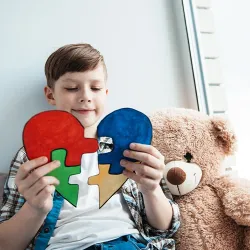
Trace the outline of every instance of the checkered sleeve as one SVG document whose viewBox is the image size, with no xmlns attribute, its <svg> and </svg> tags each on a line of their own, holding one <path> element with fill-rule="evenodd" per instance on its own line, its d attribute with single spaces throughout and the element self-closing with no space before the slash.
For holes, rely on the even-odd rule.
<svg viewBox="0 0 250 250">
<path fill-rule="evenodd" d="M 172 207 L 173 213 L 171 225 L 169 229 L 165 230 L 161 230 L 153 228 L 148 222 L 144 205 L 143 206 L 144 208 L 142 214 L 144 230 L 147 236 L 149 237 L 160 236 L 166 238 L 171 238 L 178 229 L 180 225 L 180 215 L 179 206 L 173 200 L 172 195 L 170 192 L 164 179 L 162 179 L 160 184 L 163 191 L 166 197 L 169 201 Z"/>
<path fill-rule="evenodd" d="M 25 201 L 22 195 L 19 193 L 15 184 L 15 179 L 17 172 L 19 168 L 24 162 L 28 161 L 24 148 L 21 148 L 13 159 L 11 163 L 9 173 L 4 186 L 3 201 L 2 206 L 0 209 L 0 223 L 1 223 L 9 219 L 18 212 L 23 205 Z"/>
</svg>

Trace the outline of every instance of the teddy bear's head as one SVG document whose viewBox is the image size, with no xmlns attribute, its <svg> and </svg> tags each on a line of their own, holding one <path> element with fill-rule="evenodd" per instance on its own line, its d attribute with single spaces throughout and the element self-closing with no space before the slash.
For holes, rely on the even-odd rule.
<svg viewBox="0 0 250 250">
<path fill-rule="evenodd" d="M 191 191 L 199 185 L 207 185 L 213 182 L 215 178 L 219 176 L 221 171 L 222 162 L 226 156 L 234 153 L 236 140 L 234 134 L 226 120 L 216 117 L 213 118 L 200 112 L 191 109 L 173 108 L 168 109 L 156 112 L 150 116 L 153 128 L 153 136 L 152 145 L 156 147 L 164 156 L 166 165 L 164 177 L 172 194 L 177 195 L 182 195 Z"/>
</svg>

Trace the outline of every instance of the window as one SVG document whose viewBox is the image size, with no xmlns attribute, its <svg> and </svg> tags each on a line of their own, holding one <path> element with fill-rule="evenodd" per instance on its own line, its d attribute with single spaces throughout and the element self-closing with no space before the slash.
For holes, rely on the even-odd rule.
<svg viewBox="0 0 250 250">
<path fill-rule="evenodd" d="M 194 62 L 193 65 L 198 76 L 198 81 L 196 83 L 200 89 L 200 100 L 205 108 L 203 109 L 207 114 L 214 115 L 221 115 L 227 117 L 232 123 L 238 139 L 238 150 L 234 156 L 226 158 L 225 163 L 225 170 L 234 175 L 250 178 L 250 168 L 247 167 L 248 161 L 248 154 L 249 127 L 250 127 L 248 106 L 250 108 L 250 88 L 248 83 L 250 76 L 248 64 L 248 55 L 250 51 L 248 49 L 250 37 L 244 28 L 244 24 L 249 15 L 247 11 L 250 7 L 250 3 L 246 0 L 243 1 L 240 5 L 233 1 L 222 0 L 218 1 L 198 0 L 183 0 L 187 22 L 189 27 L 188 31 L 191 51 L 193 50 L 192 58 Z"/>
</svg>

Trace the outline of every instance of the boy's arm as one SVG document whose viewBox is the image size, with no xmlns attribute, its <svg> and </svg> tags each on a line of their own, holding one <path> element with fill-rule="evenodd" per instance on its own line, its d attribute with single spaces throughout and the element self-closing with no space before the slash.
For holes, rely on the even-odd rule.
<svg viewBox="0 0 250 250">
<path fill-rule="evenodd" d="M 141 203 L 144 208 L 142 212 L 144 220 L 150 229 L 146 230 L 146 231 L 151 231 L 150 226 L 154 232 L 153 234 L 160 234 L 169 237 L 176 232 L 180 224 L 179 210 L 178 205 L 171 200 L 172 197 L 167 187 L 163 185 L 164 183 L 162 178 L 163 174 L 163 170 L 165 166 L 164 162 L 164 158 L 157 149 L 152 146 L 135 143 L 130 145 L 130 150 L 124 150 L 124 156 L 137 160 L 139 164 L 124 160 L 121 161 L 121 165 L 125 167 L 124 174 L 136 182 L 143 197 Z M 152 233 L 147 233 L 151 235 Z"/>
<path fill-rule="evenodd" d="M 145 208 L 142 211 L 145 225 L 144 226 L 145 230 L 151 235 L 164 235 L 164 237 L 169 238 L 173 236 L 173 235 L 178 229 L 180 225 L 180 213 L 178 204 L 173 201 L 172 196 L 163 178 L 160 183 L 160 187 L 157 194 L 152 196 L 148 196 L 143 195 L 143 199 L 141 202 L 141 206 Z M 167 228 L 159 228 L 160 223 L 159 220 L 165 223 L 169 223 Z"/>
<path fill-rule="evenodd" d="M 166 230 L 170 228 L 171 223 L 173 215 L 173 212 L 172 207 L 168 200 L 161 189 L 160 184 L 155 190 L 150 193 L 143 194 L 145 209 L 148 221 L 152 227 L 157 228 L 161 230 Z"/>
<path fill-rule="evenodd" d="M 33 239 L 29 237 L 34 237 L 33 231 L 28 238 L 25 234 L 29 234 L 29 227 L 33 227 L 33 221 L 31 221 L 33 217 L 32 212 L 29 208 L 25 203 L 23 196 L 19 193 L 15 184 L 15 180 L 16 174 L 19 169 L 20 165 L 28 161 L 26 154 L 23 148 L 21 148 L 16 155 L 13 160 L 12 160 L 8 177 L 5 183 L 3 197 L 3 202 L 2 206 L 0 210 L 0 249 L 25 249 L 29 243 Z M 34 227 L 36 226 L 36 222 L 34 220 Z M 14 245 L 18 242 L 17 246 Z M 21 240 L 18 239 L 20 236 Z"/>
<path fill-rule="evenodd" d="M 44 220 L 47 216 L 38 213 L 27 204 L 29 203 L 25 203 L 21 209 L 11 219 L 7 220 L 0 224 L 0 249 L 9 250 L 15 250 L 26 249 L 26 248 L 35 236 L 38 231 L 42 225 Z"/>
<path fill-rule="evenodd" d="M 9 175 L 6 181 L 4 189 L 3 204 L 0 210 L 0 249 L 25 249 L 32 240 L 41 226 L 49 210 L 48 206 L 52 201 L 51 193 L 55 190 L 53 184 L 56 184 L 56 180 L 52 178 L 42 177 L 58 165 L 50 163 L 43 166 L 39 159 L 28 161 L 26 154 L 23 148 L 21 148 L 13 160 L 11 164 Z M 22 194 L 20 194 L 18 190 L 22 190 Z M 43 183 L 45 179 L 47 183 Z M 44 209 L 45 205 L 48 208 Z M 29 173 L 33 170 L 32 174 Z"/>
<path fill-rule="evenodd" d="M 144 194 L 143 197 L 145 209 L 146 216 L 148 221 L 151 226 L 160 230 L 164 230 L 175 229 L 177 230 L 177 220 L 179 223 L 179 210 L 178 205 L 165 196 L 165 195 L 160 185 L 159 186 L 159 187 L 151 193 Z M 174 228 L 173 227 L 173 222 L 175 223 Z"/>
</svg>

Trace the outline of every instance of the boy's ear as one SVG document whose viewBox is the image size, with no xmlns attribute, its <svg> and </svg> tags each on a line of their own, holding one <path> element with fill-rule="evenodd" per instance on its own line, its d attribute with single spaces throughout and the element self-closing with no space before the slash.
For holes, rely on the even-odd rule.
<svg viewBox="0 0 250 250">
<path fill-rule="evenodd" d="M 45 96 L 47 100 L 47 102 L 51 105 L 55 106 L 56 104 L 54 97 L 53 91 L 50 87 L 46 86 L 45 85 L 44 90 Z"/>
<path fill-rule="evenodd" d="M 106 96 L 108 94 L 109 90 L 107 88 L 106 91 Z"/>
</svg>

